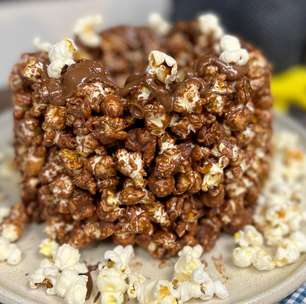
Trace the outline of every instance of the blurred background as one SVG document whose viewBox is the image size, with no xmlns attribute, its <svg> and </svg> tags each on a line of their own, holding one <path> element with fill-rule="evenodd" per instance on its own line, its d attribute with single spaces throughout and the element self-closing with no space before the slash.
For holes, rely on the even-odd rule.
<svg viewBox="0 0 306 304">
<path fill-rule="evenodd" d="M 32 50 L 32 42 L 35 35 L 46 41 L 54 42 L 65 36 L 70 36 L 74 21 L 84 15 L 101 13 L 105 20 L 106 27 L 116 24 L 146 24 L 149 12 L 159 12 L 166 18 L 171 20 L 190 19 L 205 11 L 211 11 L 219 15 L 227 32 L 241 35 L 261 48 L 273 64 L 274 75 L 272 85 L 276 108 L 283 111 L 289 111 L 306 123 L 302 109 L 306 109 L 306 70 L 304 66 L 306 62 L 306 0 L 293 0 L 289 1 L 279 0 L 187 0 L 70 0 L 22 0 L 16 1 L 0 0 L 0 36 L 2 37 L 0 63 L 0 88 L 5 88 L 7 81 L 7 76 L 12 66 L 22 52 Z"/>
</svg>

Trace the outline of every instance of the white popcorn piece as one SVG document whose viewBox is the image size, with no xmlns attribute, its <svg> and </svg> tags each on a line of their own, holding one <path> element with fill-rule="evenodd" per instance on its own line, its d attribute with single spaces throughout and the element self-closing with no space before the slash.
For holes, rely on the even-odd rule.
<svg viewBox="0 0 306 304">
<path fill-rule="evenodd" d="M 225 35 L 221 38 L 220 43 L 220 49 L 223 51 L 235 51 L 240 49 L 241 47 L 240 42 L 238 38 L 232 35 Z"/>
<path fill-rule="evenodd" d="M 275 268 L 275 264 L 271 255 L 263 248 L 258 248 L 255 253 L 253 258 L 252 263 L 255 268 L 260 271 L 267 271 L 271 270 Z"/>
<path fill-rule="evenodd" d="M 243 229 L 243 230 L 238 231 L 234 236 L 236 244 L 237 244 L 242 247 L 253 246 L 262 246 L 263 244 L 263 237 L 262 235 L 254 226 L 250 225 L 246 225 Z"/>
<path fill-rule="evenodd" d="M 47 70 L 49 77 L 54 78 L 58 78 L 61 76 L 61 72 L 64 67 L 65 66 L 69 66 L 75 63 L 74 59 L 74 55 L 77 49 L 74 43 L 71 39 L 65 39 L 51 46 L 48 51 L 48 55 L 49 57 L 50 63 L 47 68 Z"/>
<path fill-rule="evenodd" d="M 228 290 L 223 283 L 219 280 L 215 281 L 214 282 L 215 290 L 215 294 L 218 298 L 223 299 L 225 299 L 229 297 L 229 292 Z"/>
<path fill-rule="evenodd" d="M 5 238 L 11 242 L 15 242 L 18 238 L 19 237 L 18 235 L 17 226 L 13 224 L 5 224 L 2 226 L 2 230 L 1 235 Z"/>
<path fill-rule="evenodd" d="M 121 293 L 124 294 L 127 290 L 128 286 L 126 280 L 126 274 L 118 269 L 114 268 L 103 268 L 98 275 L 97 280 L 97 287 L 102 294 L 105 292 L 117 293 Z"/>
<path fill-rule="evenodd" d="M 296 231 L 292 233 L 289 238 L 292 242 L 293 241 L 298 248 L 301 253 L 305 253 L 306 251 L 306 235 L 300 231 Z"/>
<path fill-rule="evenodd" d="M 197 284 L 193 282 L 187 281 L 185 281 L 180 283 L 178 288 L 176 292 L 177 292 L 177 298 L 179 299 L 180 303 L 185 303 L 193 299 L 198 299 L 202 297 L 203 295 L 200 284 Z"/>
<path fill-rule="evenodd" d="M 214 14 L 210 13 L 206 13 L 208 14 L 203 14 L 198 17 L 198 21 L 200 29 L 202 33 L 208 35 L 212 35 L 213 38 L 218 39 L 222 36 L 224 31 L 219 22 L 219 18 Z"/>
<path fill-rule="evenodd" d="M 242 48 L 242 49 L 231 51 L 224 51 L 221 53 L 219 58 L 223 61 L 230 64 L 230 63 L 234 63 L 241 66 L 242 65 L 244 65 L 248 62 L 249 58 L 249 54 L 247 50 Z"/>
<path fill-rule="evenodd" d="M 105 252 L 104 257 L 105 260 L 109 260 L 113 262 L 114 262 L 116 268 L 120 269 L 121 271 L 125 271 L 128 267 L 128 265 L 131 261 L 134 256 L 134 252 L 133 247 L 129 245 L 125 247 L 118 245 L 120 246 L 116 246 L 113 250 L 109 250 Z"/>
<path fill-rule="evenodd" d="M 80 255 L 79 251 L 68 244 L 63 244 L 63 245 L 59 247 L 56 253 L 54 258 L 54 262 L 57 267 L 62 270 L 67 269 L 71 269 L 78 264 L 80 259 Z"/>
<path fill-rule="evenodd" d="M 148 57 L 149 64 L 147 68 L 147 72 L 157 77 L 158 80 L 166 84 L 167 85 L 174 81 L 175 81 L 177 74 L 177 64 L 175 59 L 167 54 L 157 50 L 152 50 L 154 51 L 151 51 Z"/>
<path fill-rule="evenodd" d="M 155 282 L 152 292 L 153 300 L 157 303 L 173 304 L 177 303 L 176 299 L 175 298 L 172 284 L 169 281 L 165 280 L 159 280 Z"/>
<path fill-rule="evenodd" d="M 33 44 L 36 49 L 40 51 L 48 52 L 51 46 L 51 43 L 44 41 L 42 41 L 39 37 L 35 37 L 33 40 Z"/>
<path fill-rule="evenodd" d="M 51 239 L 44 239 L 39 245 L 39 253 L 46 257 L 53 258 L 55 255 L 59 247 L 58 243 L 55 241 Z"/>
<path fill-rule="evenodd" d="M 86 276 L 79 276 L 78 280 L 72 284 L 72 285 L 68 290 L 66 294 L 64 299 L 65 303 L 70 304 L 84 304 L 86 299 L 87 289 L 87 283 L 88 277 Z"/>
<path fill-rule="evenodd" d="M 223 61 L 227 63 L 234 63 L 240 65 L 244 65 L 248 62 L 249 58 L 249 54 L 247 50 L 241 47 L 239 39 L 234 36 L 230 35 L 225 35 L 221 38 L 219 47 L 220 49 L 220 54 L 219 58 Z"/>
<path fill-rule="evenodd" d="M 164 19 L 159 13 L 151 13 L 148 18 L 148 22 L 151 29 L 157 33 L 161 35 L 165 35 L 169 32 L 171 28 L 171 24 Z"/>
<path fill-rule="evenodd" d="M 175 278 L 179 281 L 186 281 L 191 279 L 193 271 L 202 265 L 201 264 L 200 258 L 203 252 L 203 248 L 199 245 L 194 246 L 196 247 L 185 246 L 178 254 L 179 258 L 175 264 L 174 269 Z"/>
<path fill-rule="evenodd" d="M 103 304 L 123 304 L 124 302 L 124 295 L 121 293 L 108 292 L 104 292 L 101 296 L 100 303 Z"/>
<path fill-rule="evenodd" d="M 4 221 L 3 220 L 10 214 L 10 208 L 8 207 L 0 207 L 0 223 Z"/>
<path fill-rule="evenodd" d="M 130 299 L 136 299 L 138 290 L 142 288 L 142 286 L 146 280 L 144 276 L 136 272 L 130 272 L 128 276 L 128 285 L 127 294 Z"/>
<path fill-rule="evenodd" d="M 59 296 L 64 297 L 66 294 L 69 288 L 78 280 L 79 276 L 77 272 L 73 270 L 65 270 L 58 276 L 55 287 L 56 292 Z"/>
<path fill-rule="evenodd" d="M 101 37 L 98 33 L 102 30 L 103 24 L 103 19 L 101 15 L 89 15 L 91 16 L 86 16 L 79 19 L 77 21 L 74 27 L 73 31 L 74 33 L 80 40 L 85 46 L 92 47 L 98 47 L 101 43 Z"/>
<path fill-rule="evenodd" d="M 256 250 L 252 247 L 236 247 L 233 251 L 232 256 L 234 265 L 235 265 L 238 267 L 243 268 L 251 266 L 253 260 L 254 254 L 255 256 Z"/>
<path fill-rule="evenodd" d="M 284 239 L 278 247 L 277 247 L 274 259 L 275 263 L 277 267 L 282 267 L 295 262 L 299 259 L 300 255 L 300 251 L 298 245 L 293 241 L 289 239 Z"/>
</svg>

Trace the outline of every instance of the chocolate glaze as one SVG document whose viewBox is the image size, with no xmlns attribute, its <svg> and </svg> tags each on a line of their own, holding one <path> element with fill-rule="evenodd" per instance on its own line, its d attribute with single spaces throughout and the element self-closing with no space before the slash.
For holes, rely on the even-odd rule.
<svg viewBox="0 0 306 304">
<path fill-rule="evenodd" d="M 65 98 L 69 97 L 75 93 L 77 87 L 87 82 L 90 82 L 94 80 L 98 80 L 105 83 L 109 86 L 114 87 L 114 85 L 109 78 L 104 68 L 98 62 L 90 60 L 85 60 L 74 64 L 69 67 L 63 77 L 63 93 Z"/>
<path fill-rule="evenodd" d="M 205 68 L 210 65 L 216 65 L 221 71 L 221 72 L 225 74 L 229 80 L 237 80 L 243 77 L 247 72 L 248 71 L 247 66 L 241 66 L 229 64 L 225 63 L 218 58 L 216 57 L 202 56 L 204 57 L 199 58 L 196 63 L 195 66 L 196 71 L 199 75 L 203 75 Z"/>
</svg>

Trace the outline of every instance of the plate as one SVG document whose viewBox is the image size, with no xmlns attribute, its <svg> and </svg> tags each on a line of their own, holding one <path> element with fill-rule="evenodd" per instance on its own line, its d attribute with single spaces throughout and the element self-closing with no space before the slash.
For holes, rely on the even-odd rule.
<svg viewBox="0 0 306 304">
<path fill-rule="evenodd" d="M 302 256 L 295 264 L 267 272 L 259 272 L 253 269 L 240 269 L 234 266 L 231 261 L 231 254 L 233 247 L 232 237 L 223 234 L 212 251 L 204 255 L 204 259 L 208 264 L 208 268 L 214 278 L 220 278 L 220 270 L 216 265 L 216 260 L 222 258 L 225 274 L 227 278 L 226 285 L 230 292 L 230 297 L 226 300 L 214 300 L 204 303 L 215 304 L 237 303 L 258 304 L 264 304 L 274 303 L 285 297 L 300 286 L 306 279 L 306 255 Z M 37 246 L 44 237 L 42 226 L 32 224 L 18 243 L 23 252 L 24 256 L 22 263 L 16 266 L 9 266 L 4 263 L 0 264 L 0 302 L 4 304 L 29 304 L 40 303 L 49 304 L 62 303 L 60 298 L 46 295 L 43 290 L 30 290 L 27 285 L 27 275 L 38 268 L 41 258 L 38 253 Z M 137 262 L 134 266 L 146 276 L 157 279 L 169 278 L 174 261 L 170 260 L 165 263 L 153 259 L 141 249 L 136 248 Z M 12 122 L 11 113 L 7 111 L 0 115 L 0 151 L 7 153 L 13 153 L 11 146 L 12 136 Z M 0 191 L 6 195 L 7 201 L 14 202 L 18 200 L 18 175 L 8 175 L 0 177 Z M 275 130 L 291 130 L 299 134 L 306 149 L 306 134 L 302 127 L 286 116 L 275 114 Z M 105 242 L 82 251 L 83 258 L 92 265 L 102 258 L 104 251 L 113 247 L 111 243 Z"/>
</svg>

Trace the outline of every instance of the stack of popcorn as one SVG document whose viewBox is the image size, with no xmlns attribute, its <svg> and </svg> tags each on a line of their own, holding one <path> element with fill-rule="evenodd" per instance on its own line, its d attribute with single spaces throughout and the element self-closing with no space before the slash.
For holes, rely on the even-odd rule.
<svg viewBox="0 0 306 304">
<path fill-rule="evenodd" d="M 157 258 L 175 256 L 185 245 L 194 246 L 199 243 L 206 250 L 211 250 L 222 231 L 233 233 L 250 223 L 255 204 L 268 171 L 272 130 L 270 79 L 271 71 L 269 63 L 258 49 L 234 36 L 226 35 L 216 15 L 204 14 L 195 20 L 171 24 L 155 13 L 149 17 L 148 27 L 120 26 L 101 31 L 103 20 L 101 16 L 88 16 L 79 20 L 74 29 L 75 41 L 67 38 L 53 45 L 36 40 L 40 52 L 24 54 L 11 72 L 10 85 L 13 93 L 15 148 L 17 165 L 21 175 L 22 206 L 28 221 L 47 222 L 46 233 L 60 243 L 67 243 L 78 248 L 107 239 L 123 246 L 140 245 Z"/>
</svg>

